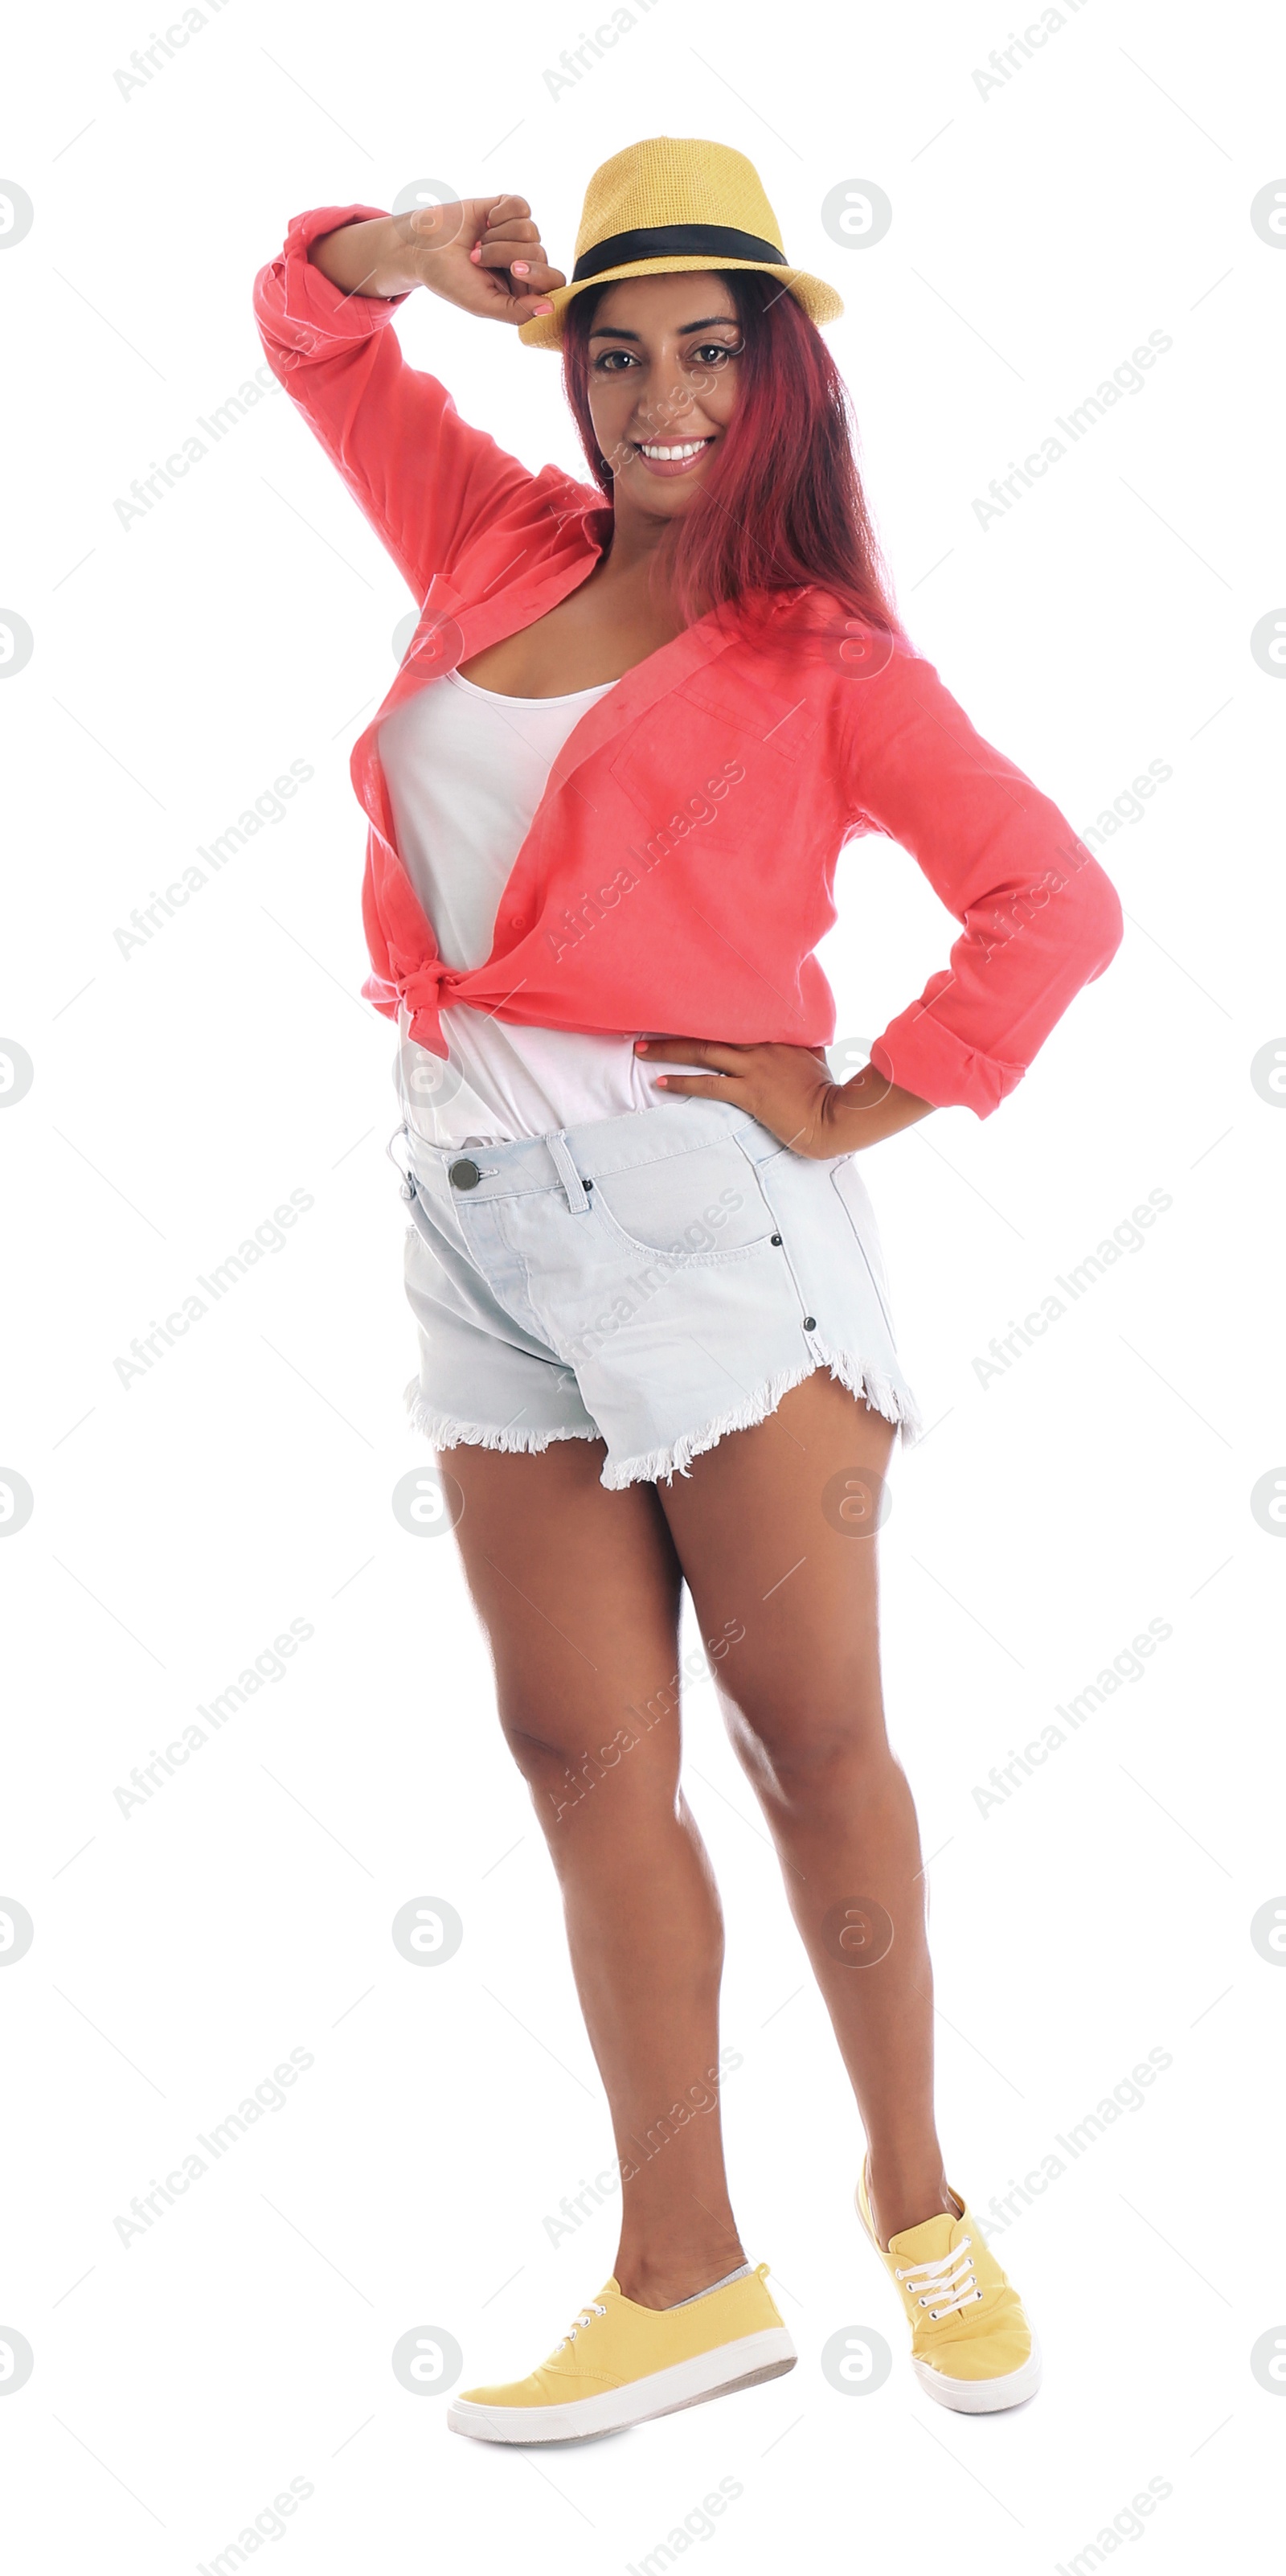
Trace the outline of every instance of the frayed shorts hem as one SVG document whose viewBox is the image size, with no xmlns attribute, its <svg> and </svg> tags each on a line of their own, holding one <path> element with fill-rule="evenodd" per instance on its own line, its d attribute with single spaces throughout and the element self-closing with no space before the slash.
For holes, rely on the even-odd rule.
<svg viewBox="0 0 1286 2576">
<path fill-rule="evenodd" d="M 520 1425 L 488 1426 L 455 1418 L 432 1406 L 423 1394 L 419 1380 L 412 1379 L 403 1393 L 412 1429 L 421 1433 L 437 1450 L 474 1445 L 495 1452 L 541 1454 L 554 1442 L 572 1439 L 602 1439 L 596 1425 L 523 1429 Z"/>
<path fill-rule="evenodd" d="M 682 1435 L 669 1445 L 622 1460 L 606 1462 L 600 1480 L 607 1490 L 620 1490 L 637 1481 L 671 1482 L 675 1474 L 688 1476 L 692 1460 L 712 1450 L 729 1433 L 759 1425 L 775 1412 L 786 1394 L 824 1370 L 892 1424 L 900 1426 L 904 1445 L 912 1445 L 922 1429 L 913 1407 L 889 1378 L 861 1369 L 845 1354 L 833 1353 L 814 1344 L 820 1353 L 792 1370 L 779 1372 L 737 1404 L 695 1431 Z"/>
<path fill-rule="evenodd" d="M 888 1376 L 861 1367 L 848 1356 L 814 1344 L 819 1354 L 791 1370 L 777 1373 L 739 1403 L 671 1443 L 622 1460 L 606 1459 L 599 1481 L 606 1490 L 623 1490 L 635 1482 L 671 1482 L 675 1474 L 688 1476 L 693 1459 L 709 1452 L 729 1433 L 759 1425 L 776 1411 L 785 1395 L 824 1369 L 871 1409 L 900 1429 L 903 1446 L 913 1446 L 923 1432 L 917 1411 L 907 1395 Z M 573 1438 L 600 1439 L 604 1436 L 595 1425 L 534 1429 L 513 1425 L 491 1427 L 454 1418 L 429 1405 L 417 1380 L 412 1380 L 404 1392 L 411 1425 L 440 1450 L 469 1445 L 500 1452 L 542 1454 L 553 1442 Z"/>
</svg>

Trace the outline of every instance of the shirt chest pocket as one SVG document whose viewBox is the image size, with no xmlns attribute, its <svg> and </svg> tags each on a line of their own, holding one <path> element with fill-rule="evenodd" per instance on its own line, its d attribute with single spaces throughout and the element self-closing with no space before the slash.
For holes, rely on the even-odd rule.
<svg viewBox="0 0 1286 2576">
<path fill-rule="evenodd" d="M 749 736 L 764 746 L 774 757 L 793 764 L 821 726 L 823 708 L 816 695 L 803 685 L 796 690 L 783 690 L 775 683 L 770 688 L 744 668 L 737 673 L 703 670 L 677 689 L 672 695 L 696 709 L 720 730 L 726 729 L 743 741 Z"/>
</svg>

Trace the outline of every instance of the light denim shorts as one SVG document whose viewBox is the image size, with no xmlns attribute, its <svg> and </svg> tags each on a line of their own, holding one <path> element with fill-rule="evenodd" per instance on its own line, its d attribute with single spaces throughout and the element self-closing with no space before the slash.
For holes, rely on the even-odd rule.
<svg viewBox="0 0 1286 2576">
<path fill-rule="evenodd" d="M 560 1438 L 602 1438 L 607 1452 L 600 1483 L 611 1489 L 672 1476 L 729 1432 L 761 1422 L 792 1387 L 823 1368 L 914 1440 L 922 1426 L 897 1358 L 884 1265 L 870 1201 L 853 1157 L 811 1161 L 794 1153 L 745 1112 L 724 1101 L 689 1098 L 564 1131 L 492 1146 L 437 1147 L 403 1129 L 393 1142 L 412 1219 L 404 1258 L 407 1293 L 420 1330 L 420 1373 L 405 1393 L 412 1420 L 439 1450 L 470 1443 L 497 1450 L 541 1451 Z"/>
</svg>

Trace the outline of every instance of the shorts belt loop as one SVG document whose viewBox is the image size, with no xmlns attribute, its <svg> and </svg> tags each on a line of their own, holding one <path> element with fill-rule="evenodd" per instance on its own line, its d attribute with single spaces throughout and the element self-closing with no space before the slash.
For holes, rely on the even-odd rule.
<svg viewBox="0 0 1286 2576">
<path fill-rule="evenodd" d="M 563 1184 L 571 1213 L 577 1214 L 588 1211 L 590 1202 L 577 1170 L 563 1130 L 546 1135 L 545 1141 Z"/>
<path fill-rule="evenodd" d="M 390 1138 L 385 1150 L 401 1178 L 401 1197 L 408 1202 L 415 1198 L 414 1172 L 401 1162 L 395 1149 L 400 1141 L 406 1140 L 408 1157 L 410 1161 L 410 1141 L 409 1132 L 405 1120 Z"/>
</svg>

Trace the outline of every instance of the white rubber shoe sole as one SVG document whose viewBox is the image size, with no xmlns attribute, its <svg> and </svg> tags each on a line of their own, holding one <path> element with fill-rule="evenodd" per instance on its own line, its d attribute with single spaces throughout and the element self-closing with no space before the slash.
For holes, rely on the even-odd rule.
<svg viewBox="0 0 1286 2576">
<path fill-rule="evenodd" d="M 485 2441 L 528 2444 L 575 2440 L 620 2430 L 780 2376 L 795 2366 L 797 2355 L 787 2329 L 780 2327 L 761 2331 L 613 2389 L 560 2405 L 491 2407 L 460 2397 L 448 2407 L 448 2428 Z"/>
<path fill-rule="evenodd" d="M 952 2410 L 968 2414 L 983 2414 L 1014 2407 L 1034 2395 L 1042 2382 L 1042 2359 L 1034 2333 L 1029 2358 L 1018 2370 L 989 2379 L 971 2380 L 949 2377 L 912 2354 L 912 2365 L 919 2384 L 932 2399 Z"/>
</svg>

